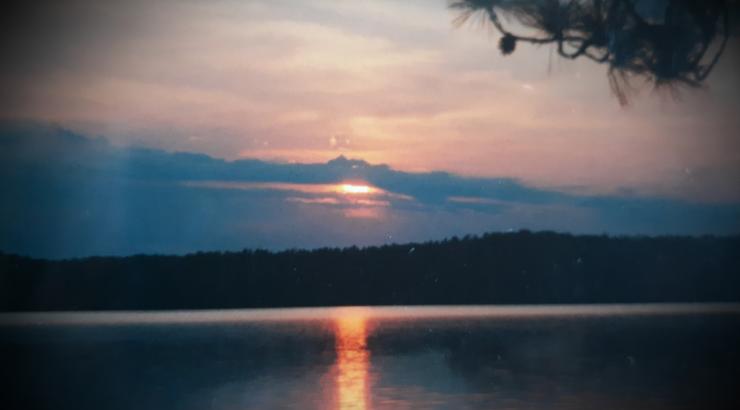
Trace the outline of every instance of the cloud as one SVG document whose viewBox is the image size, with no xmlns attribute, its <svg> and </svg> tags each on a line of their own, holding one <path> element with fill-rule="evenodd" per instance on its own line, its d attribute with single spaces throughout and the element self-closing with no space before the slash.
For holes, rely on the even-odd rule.
<svg viewBox="0 0 740 410">
<path fill-rule="evenodd" d="M 727 234 L 740 232 L 740 204 L 702 204 L 628 193 L 606 196 L 580 195 L 533 187 L 511 178 L 462 177 L 448 172 L 406 172 L 356 159 L 338 157 L 325 163 L 282 163 L 249 159 L 229 161 L 200 154 L 114 146 L 102 138 L 90 138 L 41 123 L 0 122 L 0 183 L 3 200 L 0 204 L 0 250 L 53 258 L 92 255 L 147 253 L 181 253 L 202 250 L 233 250 L 247 247 L 282 248 L 381 244 L 389 242 L 415 241 L 509 229 L 544 229 L 582 233 L 641 234 Z"/>
<path fill-rule="evenodd" d="M 0 118 L 25 118 L 57 122 L 84 134 L 105 134 L 113 143 L 201 153 L 232 160 L 241 157 L 319 162 L 344 154 L 406 170 L 446 170 L 465 175 L 512 176 L 539 186 L 558 187 L 577 184 L 592 193 L 610 193 L 622 186 L 688 199 L 737 201 L 740 197 L 735 181 L 740 173 L 737 141 L 738 47 L 729 47 L 709 82 L 710 92 L 688 94 L 682 105 L 646 100 L 638 109 L 620 110 L 609 93 L 602 66 L 583 61 L 550 60 L 548 49 L 522 46 L 513 56 L 501 57 L 488 33 L 470 28 L 454 29 L 450 23 L 455 15 L 444 1 L 327 2 L 305 1 L 194 2 L 170 1 L 91 2 L 84 0 L 53 2 L 45 0 L 3 11 L 0 27 L 4 64 L 0 64 Z M 682 170 L 703 168 L 690 179 Z"/>
</svg>

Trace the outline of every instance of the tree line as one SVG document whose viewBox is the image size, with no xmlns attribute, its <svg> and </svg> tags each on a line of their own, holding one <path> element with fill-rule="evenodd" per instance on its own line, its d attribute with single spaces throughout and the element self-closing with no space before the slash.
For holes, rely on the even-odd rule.
<svg viewBox="0 0 740 410">
<path fill-rule="evenodd" d="M 0 253 L 0 311 L 47 310 L 184 309 L 362 305 L 596 303 L 740 301 L 740 237 L 618 237 L 521 231 L 513 233 L 496 233 L 420 243 L 400 244 L 361 248 L 356 247 L 282 251 L 248 250 L 237 252 L 200 252 L 182 256 L 140 255 L 121 257 L 94 257 L 65 260 L 46 260 Z"/>
</svg>

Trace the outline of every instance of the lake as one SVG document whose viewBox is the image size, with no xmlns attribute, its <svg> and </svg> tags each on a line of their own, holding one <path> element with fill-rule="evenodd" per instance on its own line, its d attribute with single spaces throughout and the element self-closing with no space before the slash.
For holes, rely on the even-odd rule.
<svg viewBox="0 0 740 410">
<path fill-rule="evenodd" d="M 0 314 L 0 355 L 3 380 L 2 407 L 9 409 L 551 409 L 740 409 L 736 388 L 740 375 L 740 305 L 725 304 L 653 305 L 412 307 L 362 307 L 232 310 L 224 311 L 36 313 Z"/>
</svg>

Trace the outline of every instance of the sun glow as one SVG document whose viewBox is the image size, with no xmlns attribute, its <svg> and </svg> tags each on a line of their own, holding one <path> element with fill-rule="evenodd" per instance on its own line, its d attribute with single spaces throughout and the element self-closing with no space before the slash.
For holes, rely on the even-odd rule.
<svg viewBox="0 0 740 410">
<path fill-rule="evenodd" d="M 368 185 L 350 184 L 342 184 L 338 187 L 340 192 L 346 194 L 369 194 L 373 193 L 374 189 Z"/>
</svg>

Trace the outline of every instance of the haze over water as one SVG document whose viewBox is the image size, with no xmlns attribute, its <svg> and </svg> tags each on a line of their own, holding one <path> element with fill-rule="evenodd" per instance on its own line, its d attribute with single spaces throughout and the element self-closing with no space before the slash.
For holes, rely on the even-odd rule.
<svg viewBox="0 0 740 410">
<path fill-rule="evenodd" d="M 738 398 L 731 385 L 738 375 L 740 336 L 740 304 L 684 304 L 680 305 L 635 305 L 468 307 L 364 307 L 183 312 L 57 313 L 3 314 L 0 318 L 0 335 L 5 377 L 12 389 L 5 401 L 25 408 L 160 408 L 265 409 L 270 408 L 347 409 L 451 408 L 464 409 L 514 408 L 578 409 L 583 408 L 733 408 Z"/>
</svg>

